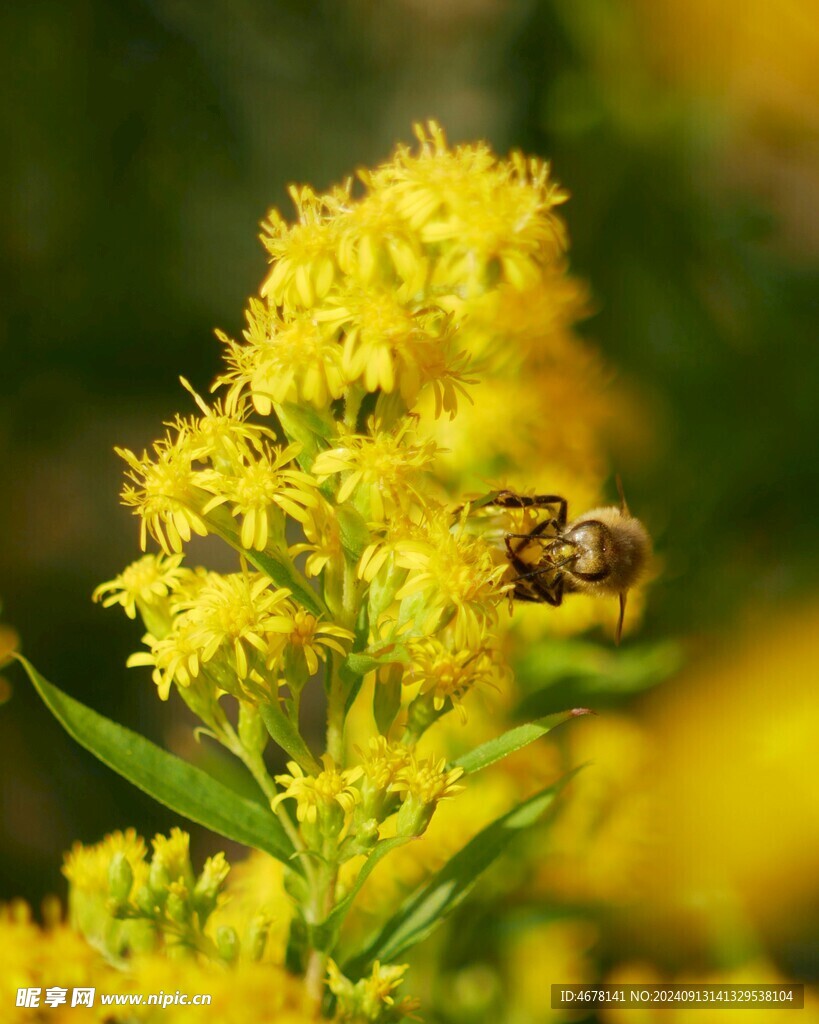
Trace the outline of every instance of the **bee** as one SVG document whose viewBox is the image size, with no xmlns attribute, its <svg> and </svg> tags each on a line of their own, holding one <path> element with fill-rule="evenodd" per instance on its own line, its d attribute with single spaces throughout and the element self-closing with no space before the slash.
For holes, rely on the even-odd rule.
<svg viewBox="0 0 819 1024">
<path fill-rule="evenodd" d="M 629 513 L 619 477 L 617 481 L 621 505 L 595 508 L 568 522 L 568 500 L 558 495 L 525 496 L 506 490 L 495 492 L 479 503 L 509 509 L 541 509 L 547 514 L 527 533 L 506 533 L 504 539 L 508 560 L 517 573 L 511 595 L 514 599 L 560 606 L 566 593 L 577 592 L 600 596 L 618 596 L 620 611 L 614 642 L 620 644 L 628 591 L 637 583 L 649 560 L 651 547 L 650 538 L 643 524 Z"/>
</svg>

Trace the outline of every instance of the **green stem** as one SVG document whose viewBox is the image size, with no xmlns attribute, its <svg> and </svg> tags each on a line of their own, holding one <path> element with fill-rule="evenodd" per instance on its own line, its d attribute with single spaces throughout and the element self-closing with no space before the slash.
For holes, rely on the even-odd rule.
<svg viewBox="0 0 819 1024">
<path fill-rule="evenodd" d="M 242 761 L 251 773 L 270 803 L 278 793 L 276 785 L 268 772 L 261 755 L 248 753 L 230 724 L 228 723 L 220 738 L 226 747 Z M 296 850 L 303 854 L 306 850 L 306 846 L 298 830 L 284 809 L 278 804 L 275 813 Z M 311 866 L 307 857 L 303 857 L 302 862 L 309 877 L 311 873 Z"/>
<path fill-rule="evenodd" d="M 327 716 L 327 751 L 334 762 L 339 768 L 343 767 L 344 753 L 344 732 L 345 706 L 343 684 L 338 667 L 338 661 L 334 656 L 329 667 L 329 682 Z"/>
<path fill-rule="evenodd" d="M 314 890 L 314 897 L 310 910 L 310 915 L 314 923 L 324 920 L 330 913 L 334 905 L 338 874 L 338 864 L 325 862 L 321 871 L 319 881 Z M 312 948 L 309 954 L 305 976 L 305 987 L 309 998 L 319 1008 L 324 994 L 324 986 L 329 956 L 327 952 Z"/>
</svg>

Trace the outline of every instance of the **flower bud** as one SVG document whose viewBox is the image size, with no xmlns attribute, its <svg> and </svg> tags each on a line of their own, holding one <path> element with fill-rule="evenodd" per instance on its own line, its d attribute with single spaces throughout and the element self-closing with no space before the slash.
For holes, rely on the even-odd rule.
<svg viewBox="0 0 819 1024">
<path fill-rule="evenodd" d="M 410 837 L 420 836 L 428 827 L 436 807 L 435 803 L 425 803 L 413 794 L 409 794 L 400 808 L 396 820 L 396 831 L 398 835 Z"/>
<path fill-rule="evenodd" d="M 108 870 L 108 886 L 109 896 L 115 912 L 122 909 L 127 905 L 133 884 L 133 871 L 127 858 L 121 851 L 117 851 L 112 857 Z"/>
<path fill-rule="evenodd" d="M 178 924 L 187 924 L 190 919 L 190 909 L 188 904 L 187 893 L 184 888 L 177 884 L 173 884 L 167 898 L 165 905 L 165 913 L 170 920 Z"/>
<path fill-rule="evenodd" d="M 199 916 L 200 924 L 203 925 L 215 908 L 217 904 L 218 897 L 224 886 L 225 881 L 230 870 L 230 866 L 227 862 L 223 853 L 220 853 L 208 859 L 199 878 L 196 883 L 193 894 L 193 905 Z"/>
<path fill-rule="evenodd" d="M 248 952 L 250 959 L 257 962 L 261 960 L 264 955 L 271 923 L 270 919 L 267 915 L 261 914 L 252 919 L 248 932 Z"/>
<path fill-rule="evenodd" d="M 216 946 L 220 956 L 228 963 L 233 963 L 237 959 L 240 948 L 239 940 L 235 930 L 232 927 L 223 925 L 218 928 L 216 934 Z"/>
<path fill-rule="evenodd" d="M 359 855 L 365 855 L 372 851 L 378 840 L 378 822 L 374 817 L 364 821 L 356 828 L 355 833 L 346 837 L 339 850 L 339 860 L 343 862 Z"/>
</svg>

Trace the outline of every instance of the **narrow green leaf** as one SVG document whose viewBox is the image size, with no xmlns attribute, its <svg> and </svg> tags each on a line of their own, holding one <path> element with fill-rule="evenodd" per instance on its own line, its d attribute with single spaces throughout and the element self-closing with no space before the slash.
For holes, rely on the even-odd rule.
<svg viewBox="0 0 819 1024">
<path fill-rule="evenodd" d="M 379 862 L 392 851 L 410 841 L 413 837 L 400 836 L 379 841 L 362 866 L 350 890 L 335 906 L 326 919 L 310 929 L 311 943 L 321 951 L 331 952 L 337 940 L 339 930 L 357 895 L 365 882 Z"/>
<path fill-rule="evenodd" d="M 401 707 L 401 696 L 403 669 L 401 665 L 394 664 L 388 667 L 386 678 L 378 678 L 374 687 L 373 706 L 373 713 L 377 728 L 383 737 L 387 735 Z"/>
<path fill-rule="evenodd" d="M 414 893 L 365 948 L 344 966 L 344 974 L 354 979 L 363 975 L 375 959 L 390 962 L 427 936 L 466 896 L 479 877 L 504 851 L 515 836 L 536 823 L 552 806 L 558 794 L 575 774 L 576 769 L 557 782 L 529 798 L 485 828 L 460 850 L 429 882 Z"/>
<path fill-rule="evenodd" d="M 314 773 L 320 771 L 320 767 L 306 743 L 291 720 L 276 703 L 259 705 L 260 715 L 269 734 L 280 747 L 307 772 Z"/>
<path fill-rule="evenodd" d="M 365 549 L 372 539 L 370 531 L 364 518 L 351 503 L 347 503 L 336 506 L 335 513 L 339 526 L 341 543 L 348 560 L 353 565 L 357 564 Z"/>
<path fill-rule="evenodd" d="M 46 705 L 73 739 L 108 766 L 158 801 L 177 813 L 227 838 L 268 853 L 296 870 L 300 870 L 296 861 L 291 860 L 294 849 L 281 824 L 263 804 L 243 797 L 194 766 L 163 750 L 145 738 L 95 712 L 45 680 L 25 658 L 18 657 L 32 683 Z"/>
<path fill-rule="evenodd" d="M 371 669 L 356 659 L 361 658 L 369 635 L 369 621 L 367 604 L 360 609 L 355 628 L 355 635 L 351 652 L 341 662 L 338 669 L 339 675 L 343 688 L 345 715 L 349 712 L 362 686 L 364 677 Z"/>
<path fill-rule="evenodd" d="M 350 652 L 344 662 L 345 668 L 354 673 L 362 676 L 382 666 L 397 663 L 406 664 L 410 661 L 405 646 L 398 644 L 390 645 L 390 650 L 377 654 L 373 654 L 366 650 Z"/>
<path fill-rule="evenodd" d="M 634 644 L 616 651 L 574 639 L 559 641 L 530 646 L 525 656 L 516 663 L 516 677 L 526 695 L 514 713 L 521 720 L 536 718 L 574 706 L 612 707 L 660 683 L 678 670 L 682 662 L 681 650 L 676 643 Z"/>
<path fill-rule="evenodd" d="M 285 956 L 285 966 L 290 973 L 296 975 L 304 973 L 308 950 L 308 930 L 306 924 L 298 914 L 294 914 L 291 919 Z"/>
<path fill-rule="evenodd" d="M 275 404 L 275 410 L 282 428 L 289 440 L 301 442 L 302 448 L 297 457 L 298 464 L 305 470 L 309 472 L 318 453 L 326 449 L 335 433 L 335 427 L 333 421 L 320 415 L 318 411 L 306 405 L 297 405 L 293 403 Z"/>
<path fill-rule="evenodd" d="M 451 767 L 462 767 L 466 773 L 476 772 L 502 759 L 529 744 L 570 719 L 592 713 L 583 707 L 556 714 L 513 728 L 453 761 Z"/>
</svg>

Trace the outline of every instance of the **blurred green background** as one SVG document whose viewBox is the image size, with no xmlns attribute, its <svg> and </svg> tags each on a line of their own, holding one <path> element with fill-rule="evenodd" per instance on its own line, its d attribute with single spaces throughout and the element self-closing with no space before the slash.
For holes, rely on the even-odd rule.
<svg viewBox="0 0 819 1024">
<path fill-rule="evenodd" d="M 486 138 L 500 154 L 515 146 L 547 157 L 573 197 L 566 207 L 573 271 L 590 282 L 597 311 L 583 326 L 642 409 L 643 432 L 611 456 L 626 481 L 629 500 L 654 533 L 663 569 L 648 598 L 641 639 L 684 638 L 690 661 L 727 647 L 727 630 L 751 608 L 790 608 L 816 587 L 819 495 L 819 348 L 816 344 L 819 234 L 819 45 L 810 0 L 769 4 L 670 0 L 334 0 L 31 0 L 0 11 L 4 156 L 0 171 L 7 216 L 2 245 L 0 588 L 4 616 L 44 675 L 104 713 L 168 743 L 168 711 L 123 662 L 137 642 L 134 625 L 91 604 L 90 591 L 136 556 L 136 524 L 116 501 L 122 472 L 112 444 L 141 448 L 180 406 L 179 373 L 204 391 L 219 366 L 213 327 L 239 333 L 244 304 L 265 272 L 256 226 L 272 204 L 289 213 L 286 184 L 305 180 L 321 188 L 387 156 L 397 140 L 410 141 L 412 121 L 436 117 L 454 142 Z M 95 841 L 106 831 L 132 823 L 148 836 L 174 820 L 71 743 L 13 670 L 13 696 L 0 712 L 3 814 L 0 899 L 61 891 L 60 854 L 76 839 Z"/>
</svg>

